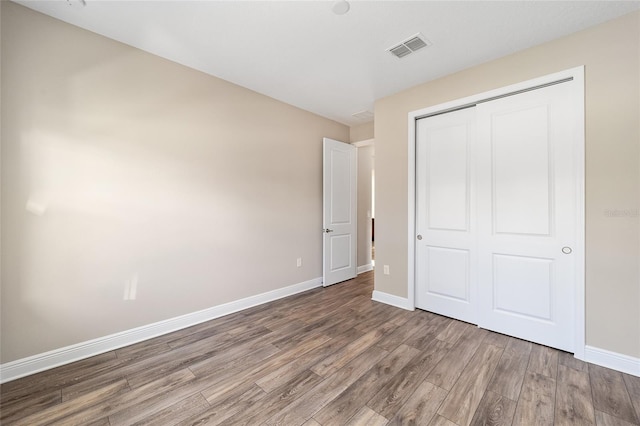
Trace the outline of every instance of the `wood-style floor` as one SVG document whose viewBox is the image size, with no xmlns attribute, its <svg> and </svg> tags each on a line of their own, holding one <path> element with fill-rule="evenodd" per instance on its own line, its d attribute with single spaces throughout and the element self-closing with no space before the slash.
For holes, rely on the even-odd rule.
<svg viewBox="0 0 640 426">
<path fill-rule="evenodd" d="M 1 385 L 1 424 L 126 425 L 200 425 L 204 424 L 255 425 L 466 425 L 470 424 L 559 425 L 640 425 L 640 378 L 579 361 L 570 354 L 484 330 L 462 322 L 421 311 L 409 312 L 371 301 L 373 274 L 367 273 L 354 280 L 323 289 L 317 289 L 29 377 Z"/>
</svg>

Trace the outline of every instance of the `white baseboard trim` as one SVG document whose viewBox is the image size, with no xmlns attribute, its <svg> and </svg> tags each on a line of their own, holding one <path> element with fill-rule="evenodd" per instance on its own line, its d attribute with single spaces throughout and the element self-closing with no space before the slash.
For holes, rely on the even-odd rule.
<svg viewBox="0 0 640 426">
<path fill-rule="evenodd" d="M 632 375 L 640 377 L 640 358 L 637 358 L 603 349 L 593 347 L 589 345 L 585 346 L 584 361 L 612 369 Z"/>
<path fill-rule="evenodd" d="M 374 268 L 373 264 L 370 263 L 370 264 L 359 266 L 357 268 L 357 273 L 358 275 L 365 272 L 372 271 Z"/>
<path fill-rule="evenodd" d="M 374 290 L 372 296 L 372 300 L 383 303 L 400 308 L 411 311 L 415 310 L 415 307 L 410 305 L 409 300 L 407 299 L 376 290 Z"/>
<path fill-rule="evenodd" d="M 6 363 L 0 365 L 0 383 L 6 382 L 103 353 L 133 344 L 217 318 L 255 306 L 279 299 L 322 286 L 322 278 L 316 278 L 304 282 L 209 308 L 177 317 L 76 344 Z"/>
</svg>

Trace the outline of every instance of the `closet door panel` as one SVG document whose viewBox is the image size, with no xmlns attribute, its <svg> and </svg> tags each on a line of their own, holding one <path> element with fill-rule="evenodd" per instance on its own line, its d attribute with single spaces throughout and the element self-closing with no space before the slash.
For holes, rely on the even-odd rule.
<svg viewBox="0 0 640 426">
<path fill-rule="evenodd" d="M 575 244 L 575 169 L 573 149 L 577 140 L 574 135 L 569 83 L 564 83 L 480 104 L 477 108 L 478 132 L 478 162 L 477 166 L 478 208 L 477 212 L 478 234 L 477 254 L 478 258 L 479 326 L 568 351 L 574 350 L 574 261 L 571 253 L 562 253 Z"/>
</svg>

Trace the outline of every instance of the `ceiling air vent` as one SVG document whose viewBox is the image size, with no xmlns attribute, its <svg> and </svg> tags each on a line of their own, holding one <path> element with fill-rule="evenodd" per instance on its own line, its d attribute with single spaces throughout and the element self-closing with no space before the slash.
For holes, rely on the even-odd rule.
<svg viewBox="0 0 640 426">
<path fill-rule="evenodd" d="M 401 58 L 410 54 L 420 49 L 432 45 L 422 34 L 418 33 L 402 42 L 399 44 L 387 49 L 390 52 L 396 57 Z"/>
</svg>

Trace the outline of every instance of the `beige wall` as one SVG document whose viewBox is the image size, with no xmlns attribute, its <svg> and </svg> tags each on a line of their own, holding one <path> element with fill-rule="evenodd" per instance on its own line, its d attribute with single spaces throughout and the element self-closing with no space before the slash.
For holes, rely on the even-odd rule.
<svg viewBox="0 0 640 426">
<path fill-rule="evenodd" d="M 349 140 L 351 143 L 370 139 L 374 139 L 374 122 L 372 121 L 370 122 L 350 127 L 350 136 Z"/>
<path fill-rule="evenodd" d="M 380 100 L 375 104 L 376 166 L 376 264 L 390 264 L 391 275 L 378 274 L 375 279 L 375 289 L 401 297 L 407 297 L 407 114 L 412 111 L 577 66 L 586 65 L 586 329 L 588 345 L 635 357 L 640 357 L 640 219 L 637 213 L 640 206 L 640 95 L 640 14 L 635 13 L 576 34 L 445 77 Z M 627 212 L 626 216 L 611 217 L 607 211 Z"/>
<path fill-rule="evenodd" d="M 350 128 L 237 86 L 55 20 L 10 2 L 2 2 L 2 298 L 1 359 L 3 363 L 309 280 L 321 276 L 322 136 L 348 141 Z M 136 300 L 123 300 L 132 283 L 137 283 Z M 303 267 L 296 268 L 296 257 L 303 257 Z"/>
</svg>

